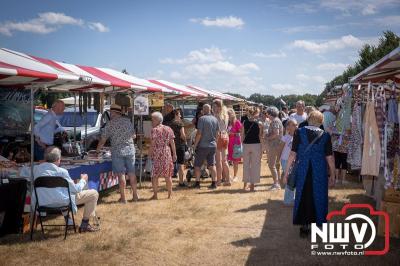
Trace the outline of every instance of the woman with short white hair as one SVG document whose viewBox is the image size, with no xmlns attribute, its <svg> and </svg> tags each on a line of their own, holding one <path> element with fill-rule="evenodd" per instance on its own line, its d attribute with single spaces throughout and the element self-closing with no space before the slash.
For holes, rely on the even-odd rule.
<svg viewBox="0 0 400 266">
<path fill-rule="evenodd" d="M 333 183 L 335 175 L 335 169 L 331 138 L 330 134 L 318 128 L 323 124 L 323 115 L 318 111 L 314 111 L 309 114 L 308 121 L 309 125 L 302 128 L 297 129 L 293 137 L 292 147 L 284 173 L 283 183 L 286 183 L 290 171 L 295 171 L 291 174 L 295 179 L 295 187 L 296 189 L 295 202 L 293 213 L 293 223 L 300 226 L 300 237 L 307 237 L 310 233 L 310 224 L 315 223 L 319 226 L 326 222 L 326 217 L 328 213 L 328 185 Z M 291 168 L 296 159 L 296 167 Z M 330 176 L 328 180 L 328 165 L 330 172 Z"/>
<path fill-rule="evenodd" d="M 149 154 L 152 160 L 152 182 L 154 194 L 152 198 L 154 200 L 158 199 L 157 192 L 158 194 L 158 178 L 164 177 L 166 182 L 168 193 L 168 198 L 171 198 L 172 187 L 173 162 L 175 162 L 177 158 L 176 155 L 176 151 L 174 139 L 174 134 L 171 128 L 162 124 L 163 118 L 162 114 L 159 112 L 155 112 L 151 114 L 151 116 L 153 129 L 151 131 L 151 141 L 150 150 Z"/>
</svg>

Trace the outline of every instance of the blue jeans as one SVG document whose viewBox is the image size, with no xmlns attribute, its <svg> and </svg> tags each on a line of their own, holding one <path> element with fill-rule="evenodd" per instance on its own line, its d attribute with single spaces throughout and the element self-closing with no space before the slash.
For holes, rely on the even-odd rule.
<svg viewBox="0 0 400 266">
<path fill-rule="evenodd" d="M 294 189 L 292 192 L 286 185 L 285 189 L 284 198 L 284 204 L 287 205 L 294 205 L 295 193 Z M 282 175 L 283 177 L 287 164 L 287 160 L 281 160 L 281 164 L 283 172 Z"/>
<path fill-rule="evenodd" d="M 34 160 L 37 161 L 44 160 L 44 157 L 45 149 L 41 146 L 35 141 L 34 146 Z"/>
<path fill-rule="evenodd" d="M 135 174 L 135 155 L 120 156 L 118 155 L 112 155 L 112 170 L 114 174 Z"/>
</svg>

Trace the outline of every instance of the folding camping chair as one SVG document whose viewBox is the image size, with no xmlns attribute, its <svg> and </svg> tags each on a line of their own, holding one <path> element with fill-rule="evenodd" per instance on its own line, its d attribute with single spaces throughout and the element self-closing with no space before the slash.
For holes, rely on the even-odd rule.
<svg viewBox="0 0 400 266">
<path fill-rule="evenodd" d="M 72 203 L 70 191 L 68 181 L 62 177 L 54 176 L 43 176 L 35 179 L 34 184 L 34 190 L 36 201 L 34 209 L 34 216 L 36 219 L 36 212 L 38 212 L 38 217 L 40 222 L 42 234 L 44 237 L 44 226 L 49 227 L 65 226 L 64 240 L 66 239 L 68 228 L 68 219 L 69 218 L 65 219 L 65 224 L 47 225 L 43 225 L 42 218 L 48 214 L 53 215 L 57 215 L 67 213 L 66 217 L 70 217 L 69 216 L 70 211 L 72 215 L 73 227 L 76 234 L 76 229 L 73 211 L 72 207 Z M 37 193 L 37 188 L 47 188 L 51 189 L 60 188 L 64 188 L 68 190 L 69 200 L 68 204 L 63 206 L 52 207 L 46 206 L 41 206 L 39 200 L 40 200 Z M 32 241 L 33 235 L 34 219 L 31 225 L 30 237 Z M 46 215 L 42 216 L 43 212 Z"/>
</svg>

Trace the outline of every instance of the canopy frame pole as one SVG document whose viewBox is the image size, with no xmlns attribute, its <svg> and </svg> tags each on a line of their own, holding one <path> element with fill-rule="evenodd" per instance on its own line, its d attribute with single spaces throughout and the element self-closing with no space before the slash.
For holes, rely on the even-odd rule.
<svg viewBox="0 0 400 266">
<path fill-rule="evenodd" d="M 139 167 L 140 171 L 139 176 L 140 187 L 142 187 L 142 183 L 143 169 L 143 141 L 144 137 L 143 126 L 143 115 L 141 115 L 140 118 L 140 146 L 138 146 L 140 153 L 140 158 Z"/>
<path fill-rule="evenodd" d="M 76 143 L 76 111 L 77 113 L 76 106 L 76 92 L 74 92 L 74 115 L 73 117 L 74 129 L 73 133 L 74 131 L 74 143 Z"/>
<path fill-rule="evenodd" d="M 30 148 L 30 188 L 29 186 L 30 192 L 30 196 L 32 200 L 33 195 L 34 177 L 34 172 L 33 174 L 34 166 L 34 147 L 35 143 L 34 136 L 34 125 L 35 127 L 34 118 L 34 112 L 35 108 L 34 101 L 34 96 L 35 90 L 34 86 L 29 86 L 30 92 L 30 111 L 31 119 L 30 124 L 31 122 L 30 139 L 30 143 L 31 141 Z M 35 215 L 34 210 L 31 203 L 30 208 L 30 228 L 34 228 L 33 227 L 35 220 Z"/>
<path fill-rule="evenodd" d="M 88 117 L 88 110 L 87 109 L 83 111 L 87 111 L 85 113 L 85 136 L 84 141 L 85 147 L 85 151 L 88 151 L 87 142 L 87 131 L 88 127 L 87 129 Z M 87 99 L 88 94 L 87 92 L 85 96 Z"/>
</svg>

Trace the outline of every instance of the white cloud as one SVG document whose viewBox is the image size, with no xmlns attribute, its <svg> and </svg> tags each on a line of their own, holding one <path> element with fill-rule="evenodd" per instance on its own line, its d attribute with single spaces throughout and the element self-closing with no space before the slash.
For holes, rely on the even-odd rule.
<svg viewBox="0 0 400 266">
<path fill-rule="evenodd" d="M 194 23 L 198 23 L 208 27 L 216 27 L 231 28 L 235 28 L 239 29 L 243 27 L 245 23 L 241 18 L 233 16 L 228 16 L 230 17 L 218 17 L 214 19 L 206 18 L 193 18 L 189 20 Z"/>
<path fill-rule="evenodd" d="M 48 12 L 44 13 L 42 13 L 38 14 L 39 18 L 37 19 L 29 20 L 32 21 L 36 20 L 45 24 L 58 25 L 83 25 L 84 21 L 81 19 L 74 18 L 70 16 L 68 16 L 62 13 Z"/>
<path fill-rule="evenodd" d="M 319 42 L 304 40 L 295 40 L 292 45 L 297 48 L 301 48 L 307 51 L 314 53 L 324 53 L 329 51 L 338 50 L 346 48 L 359 48 L 367 42 L 351 35 L 347 35 L 337 39 L 335 39 Z"/>
<path fill-rule="evenodd" d="M 348 64 L 338 63 L 324 63 L 317 66 L 318 71 L 319 70 L 328 71 L 341 71 L 345 69 L 349 66 Z"/>
<path fill-rule="evenodd" d="M 297 4 L 294 4 L 290 6 L 290 9 L 294 11 L 300 11 L 306 13 L 313 13 L 317 12 L 318 8 L 314 4 L 310 3 L 301 3 Z"/>
<path fill-rule="evenodd" d="M 172 58 L 166 58 L 159 61 L 162 63 L 169 64 L 169 75 L 162 75 L 166 79 L 173 79 L 178 81 L 176 82 L 197 84 L 198 86 L 212 89 L 216 89 L 222 92 L 236 92 L 248 96 L 252 93 L 255 93 L 266 88 L 262 83 L 262 78 L 254 75 L 261 69 L 258 65 L 253 62 L 247 62 L 237 63 L 232 61 L 232 59 L 226 51 L 216 47 L 207 48 L 190 51 L 185 57 L 176 59 Z"/>
<path fill-rule="evenodd" d="M 379 12 L 379 9 L 381 9 L 394 6 L 398 6 L 399 3 L 398 0 L 360 0 L 356 1 L 340 0 L 320 0 L 320 7 L 327 9 L 340 11 L 344 15 L 350 16 L 356 13 L 360 13 L 365 16 L 368 15 L 373 15 Z"/>
<path fill-rule="evenodd" d="M 194 50 L 189 52 L 188 55 L 183 58 L 177 59 L 168 58 L 160 59 L 160 63 L 165 64 L 187 64 L 197 62 L 203 63 L 204 62 L 213 62 L 217 61 L 224 60 L 223 50 L 218 49 L 220 48 L 214 47 L 210 47 L 212 48 L 206 48 L 199 50 Z"/>
<path fill-rule="evenodd" d="M 227 61 L 217 61 L 217 62 L 201 64 L 193 64 L 189 65 L 185 68 L 187 72 L 191 73 L 193 75 L 205 75 L 222 73 L 226 73 L 236 75 L 245 75 L 253 71 L 258 71 L 259 67 L 253 63 L 249 63 L 238 65 L 232 63 Z"/>
<path fill-rule="evenodd" d="M 304 74 L 297 74 L 295 78 L 301 81 L 310 82 L 308 81 L 319 83 L 323 83 L 327 81 L 324 77 L 317 75 L 313 76 L 309 76 Z"/>
<path fill-rule="evenodd" d="M 363 8 L 361 13 L 363 14 L 361 15 L 372 15 L 376 13 L 377 13 L 376 6 L 372 5 L 373 4 L 369 4 Z"/>
<path fill-rule="evenodd" d="M 375 21 L 379 24 L 383 26 L 390 26 L 392 27 L 397 25 L 398 27 L 400 24 L 400 16 L 385 16 L 387 17 L 376 18 Z"/>
<path fill-rule="evenodd" d="M 271 84 L 271 89 L 279 92 L 285 94 L 288 92 L 286 91 L 293 91 L 295 90 L 295 86 L 293 84 L 287 83 L 274 83 L 276 84 Z"/>
<path fill-rule="evenodd" d="M 280 29 L 278 30 L 288 34 L 291 34 L 303 32 L 318 32 L 327 31 L 332 29 L 338 27 L 338 25 L 310 25 L 306 26 L 299 26 L 289 27 Z"/>
<path fill-rule="evenodd" d="M 72 17 L 64 14 L 65 13 L 48 12 L 43 13 L 39 13 L 37 18 L 31 19 L 26 21 L 18 22 L 8 21 L 0 23 L 0 33 L 7 36 L 12 36 L 14 32 L 20 31 L 21 32 L 28 32 L 38 34 L 46 34 L 57 31 L 59 29 L 63 26 L 68 25 L 77 26 L 81 26 L 81 27 L 85 25 L 85 21 L 81 19 Z M 95 23 L 88 23 L 89 28 L 103 32 L 105 32 L 100 30 L 109 29 L 100 23 L 99 22 Z"/>
<path fill-rule="evenodd" d="M 277 53 L 272 53 L 268 54 L 261 52 L 257 52 L 250 54 L 254 57 L 263 58 L 286 58 L 287 56 L 285 52 L 281 51 Z"/>
<path fill-rule="evenodd" d="M 103 23 L 97 22 L 90 22 L 89 24 L 88 22 L 88 27 L 93 30 L 95 30 L 103 33 L 104 32 L 109 32 L 109 28 L 102 24 Z"/>
<path fill-rule="evenodd" d="M 184 77 L 181 73 L 177 71 L 174 71 L 170 73 L 170 77 L 173 79 L 177 80 L 184 79 Z"/>
</svg>

